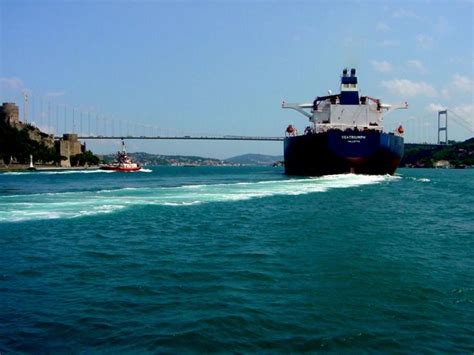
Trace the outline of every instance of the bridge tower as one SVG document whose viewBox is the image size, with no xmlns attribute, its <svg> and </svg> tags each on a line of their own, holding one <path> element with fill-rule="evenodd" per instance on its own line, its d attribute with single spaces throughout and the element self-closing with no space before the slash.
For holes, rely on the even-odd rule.
<svg viewBox="0 0 474 355">
<path fill-rule="evenodd" d="M 445 144 L 443 145 L 447 145 L 449 144 L 448 137 L 448 129 L 447 131 L 448 125 L 448 119 L 447 110 L 441 110 L 439 111 L 438 112 L 438 145 Z M 441 140 L 441 132 L 444 131 L 444 141 Z M 443 117 L 444 117 L 444 126 L 441 126 Z"/>
</svg>

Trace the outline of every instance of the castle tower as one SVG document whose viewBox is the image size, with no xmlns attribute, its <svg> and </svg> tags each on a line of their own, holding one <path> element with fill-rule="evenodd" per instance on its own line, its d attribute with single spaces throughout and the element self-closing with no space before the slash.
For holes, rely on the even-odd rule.
<svg viewBox="0 0 474 355">
<path fill-rule="evenodd" d="M 10 126 L 14 126 L 19 123 L 19 110 L 18 106 L 14 103 L 3 103 L 0 107 L 0 121 Z"/>
</svg>

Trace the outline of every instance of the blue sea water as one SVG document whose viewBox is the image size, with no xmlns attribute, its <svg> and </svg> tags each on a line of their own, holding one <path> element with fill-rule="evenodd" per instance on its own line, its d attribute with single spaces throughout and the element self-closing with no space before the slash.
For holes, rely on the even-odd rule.
<svg viewBox="0 0 474 355">
<path fill-rule="evenodd" d="M 474 344 L 474 170 L 430 170 L 400 169 L 396 176 L 339 175 L 316 178 L 288 178 L 279 168 L 205 167 L 153 167 L 144 172 L 123 174 L 97 171 L 0 174 L 0 352 L 197 352 L 324 352 L 473 353 Z"/>
</svg>

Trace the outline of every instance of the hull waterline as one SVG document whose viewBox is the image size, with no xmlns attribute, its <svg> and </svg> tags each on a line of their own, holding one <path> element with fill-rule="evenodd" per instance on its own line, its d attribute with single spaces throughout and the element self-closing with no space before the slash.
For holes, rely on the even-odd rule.
<svg viewBox="0 0 474 355">
<path fill-rule="evenodd" d="M 136 167 L 129 167 L 131 168 L 126 167 L 122 167 L 106 166 L 101 166 L 100 169 L 103 170 L 113 171 L 124 172 L 132 172 L 141 170 L 141 168 L 140 166 Z"/>
</svg>

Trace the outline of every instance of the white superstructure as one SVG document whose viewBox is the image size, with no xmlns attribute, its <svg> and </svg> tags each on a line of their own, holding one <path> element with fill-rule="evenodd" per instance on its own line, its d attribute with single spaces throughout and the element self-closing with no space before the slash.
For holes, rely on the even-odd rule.
<svg viewBox="0 0 474 355">
<path fill-rule="evenodd" d="M 395 105 L 382 104 L 379 99 L 375 99 L 368 96 L 359 96 L 359 91 L 355 69 L 352 68 L 349 76 L 347 69 L 344 69 L 341 79 L 340 93 L 316 98 L 312 103 L 306 103 L 300 104 L 283 102 L 282 108 L 289 108 L 297 111 L 309 118 L 312 125 L 306 128 L 305 132 L 318 132 L 325 131 L 329 129 L 339 129 L 356 128 L 360 130 L 383 130 L 383 117 L 395 109 L 403 109 L 408 107 L 407 103 Z"/>
</svg>

